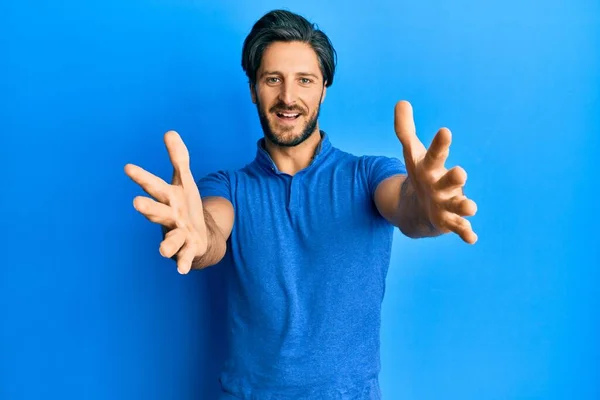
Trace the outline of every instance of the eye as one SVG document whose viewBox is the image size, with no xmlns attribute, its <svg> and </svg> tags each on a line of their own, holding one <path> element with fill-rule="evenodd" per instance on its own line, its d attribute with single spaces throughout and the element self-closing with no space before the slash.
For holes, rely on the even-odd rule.
<svg viewBox="0 0 600 400">
<path fill-rule="evenodd" d="M 300 78 L 300 82 L 303 84 L 308 84 L 312 83 L 312 80 L 308 78 Z"/>
<path fill-rule="evenodd" d="M 279 79 L 280 78 L 274 77 L 267 77 L 266 80 L 267 84 L 273 84 L 278 83 Z"/>
</svg>

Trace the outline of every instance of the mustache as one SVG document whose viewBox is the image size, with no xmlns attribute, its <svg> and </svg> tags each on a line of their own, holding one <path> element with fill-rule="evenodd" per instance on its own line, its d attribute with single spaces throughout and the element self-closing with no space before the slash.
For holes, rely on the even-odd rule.
<svg viewBox="0 0 600 400">
<path fill-rule="evenodd" d="M 304 114 L 304 110 L 298 106 L 286 106 L 285 104 L 279 103 L 270 108 L 269 112 L 273 113 L 280 112 L 296 112 L 300 114 Z"/>
</svg>

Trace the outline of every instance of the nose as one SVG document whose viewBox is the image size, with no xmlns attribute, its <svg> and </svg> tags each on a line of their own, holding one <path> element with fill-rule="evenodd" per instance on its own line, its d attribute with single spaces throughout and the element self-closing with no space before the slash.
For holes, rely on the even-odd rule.
<svg viewBox="0 0 600 400">
<path fill-rule="evenodd" d="M 290 80 L 286 80 L 283 85 L 280 86 L 281 88 L 279 95 L 279 98 L 281 102 L 288 106 L 290 106 L 294 104 L 296 100 L 296 95 L 295 91 L 294 82 Z"/>
</svg>

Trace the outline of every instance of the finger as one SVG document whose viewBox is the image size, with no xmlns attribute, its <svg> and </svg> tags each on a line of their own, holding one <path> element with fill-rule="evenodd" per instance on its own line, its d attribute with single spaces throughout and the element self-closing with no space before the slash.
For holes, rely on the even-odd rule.
<svg viewBox="0 0 600 400">
<path fill-rule="evenodd" d="M 398 101 L 395 107 L 394 126 L 397 137 L 401 143 L 405 152 L 412 160 L 420 153 L 425 152 L 425 147 L 419 140 L 416 134 L 416 129 L 414 121 L 412 105 L 407 101 Z"/>
<path fill-rule="evenodd" d="M 409 147 L 416 135 L 416 129 L 414 121 L 412 105 L 407 101 L 398 101 L 395 107 L 395 114 L 394 123 L 396 135 L 404 147 Z"/>
<path fill-rule="evenodd" d="M 460 216 L 471 216 L 475 215 L 477 211 L 477 207 L 476 203 L 472 200 L 467 198 L 463 195 L 458 195 L 446 200 L 444 208 L 451 213 L 456 214 Z"/>
<path fill-rule="evenodd" d="M 173 177 L 174 184 L 183 186 L 183 196 L 185 200 L 185 208 L 190 214 L 186 215 L 189 220 L 190 216 L 196 223 L 203 225 L 204 221 L 201 217 L 203 212 L 201 197 L 196 183 L 190 168 L 190 161 L 189 152 L 179 134 L 174 131 L 169 131 L 165 136 L 165 142 L 174 168 Z"/>
<path fill-rule="evenodd" d="M 147 193 L 159 201 L 164 204 L 168 203 L 170 185 L 156 175 L 154 175 L 140 167 L 132 164 L 127 164 L 125 167 L 125 173 Z"/>
<path fill-rule="evenodd" d="M 176 226 L 172 208 L 164 204 L 147 197 L 141 196 L 137 196 L 133 202 L 134 208 L 152 222 L 162 225 L 172 230 Z"/>
<path fill-rule="evenodd" d="M 471 223 L 466 219 L 457 215 L 453 215 L 451 214 L 444 223 L 444 225 L 446 228 L 460 236 L 462 240 L 470 244 L 474 244 L 478 238 L 474 231 L 472 230 Z"/>
<path fill-rule="evenodd" d="M 195 250 L 191 243 L 187 242 L 182 248 L 178 254 L 177 259 L 177 269 L 180 274 L 187 274 L 191 269 L 192 265 L 195 255 Z"/>
<path fill-rule="evenodd" d="M 445 128 L 441 128 L 436 134 L 432 141 L 423 161 L 425 169 L 434 169 L 443 168 L 446 160 L 449 154 L 449 149 L 451 142 L 451 133 L 449 129 Z"/>
<path fill-rule="evenodd" d="M 183 229 L 177 228 L 170 231 L 166 234 L 164 240 L 160 243 L 159 251 L 162 256 L 166 258 L 171 258 L 184 246 L 186 238 L 186 231 Z"/>
<path fill-rule="evenodd" d="M 435 190 L 441 191 L 459 188 L 465 185 L 467 178 L 466 172 L 463 168 L 456 166 L 447 171 L 434 185 Z"/>
<path fill-rule="evenodd" d="M 189 152 L 182 139 L 178 133 L 174 131 L 170 131 L 165 134 L 164 139 L 174 171 L 173 176 L 173 184 L 180 184 L 184 186 L 189 186 L 193 183 L 195 186 L 195 183 L 191 174 Z"/>
</svg>

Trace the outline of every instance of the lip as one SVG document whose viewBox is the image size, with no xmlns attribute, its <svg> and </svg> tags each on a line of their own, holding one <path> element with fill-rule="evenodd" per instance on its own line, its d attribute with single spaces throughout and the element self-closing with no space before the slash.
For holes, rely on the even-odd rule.
<svg viewBox="0 0 600 400">
<path fill-rule="evenodd" d="M 283 118 L 277 115 L 283 112 L 275 112 L 274 111 L 274 115 L 278 123 L 285 125 L 292 125 L 296 123 L 297 121 L 302 115 L 301 113 L 294 111 L 288 112 L 290 111 L 286 111 L 282 113 L 291 114 L 298 114 L 298 116 L 292 119 L 288 118 Z"/>
</svg>

